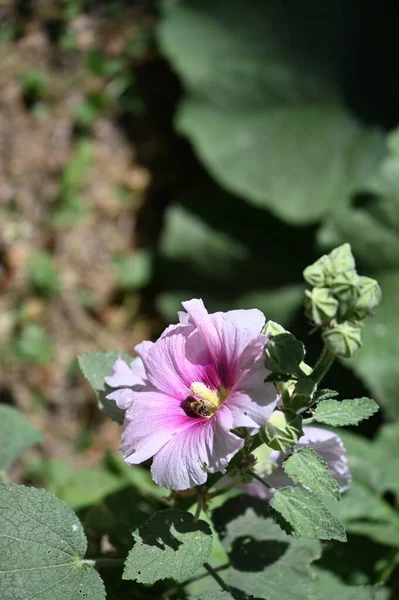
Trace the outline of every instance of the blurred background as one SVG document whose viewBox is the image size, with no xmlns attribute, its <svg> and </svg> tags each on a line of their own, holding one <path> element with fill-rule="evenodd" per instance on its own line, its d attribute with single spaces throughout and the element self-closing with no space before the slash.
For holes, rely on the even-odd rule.
<svg viewBox="0 0 399 600">
<path fill-rule="evenodd" d="M 388 557 L 393 590 L 399 542 L 399 517 L 395 509 L 399 483 L 399 404 L 397 391 L 399 384 L 399 166 L 398 3 L 346 0 L 300 2 L 296 0 L 201 0 L 166 2 L 146 0 L 0 0 L 0 402 L 21 409 L 43 433 L 43 443 L 12 468 L 10 479 L 49 487 L 76 509 L 97 500 L 118 486 L 108 458 L 119 445 L 120 427 L 104 418 L 77 365 L 76 356 L 90 349 L 131 351 L 140 340 L 155 339 L 166 324 L 175 321 L 181 300 L 202 296 L 210 311 L 257 307 L 300 337 L 306 344 L 309 362 L 316 359 L 321 345 L 303 316 L 303 268 L 337 244 L 350 241 L 361 273 L 378 279 L 383 289 L 383 303 L 363 331 L 364 348 L 347 364 L 335 364 L 325 383 L 349 396 L 371 395 L 382 405 L 381 413 L 360 427 L 361 439 L 348 432 L 345 440 L 362 500 L 357 513 L 342 516 L 353 533 L 350 544 L 367 547 L 372 565 L 353 565 L 339 574 L 349 582 L 374 582 L 379 576 L 382 557 Z"/>
</svg>

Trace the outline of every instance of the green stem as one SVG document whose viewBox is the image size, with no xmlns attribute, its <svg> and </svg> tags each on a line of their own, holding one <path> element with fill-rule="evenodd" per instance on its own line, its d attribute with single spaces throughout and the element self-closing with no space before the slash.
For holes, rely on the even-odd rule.
<svg viewBox="0 0 399 600">
<path fill-rule="evenodd" d="M 253 471 L 249 471 L 249 472 L 254 479 L 255 479 L 270 491 L 274 491 L 274 489 L 268 482 Z"/>
<path fill-rule="evenodd" d="M 382 584 L 386 583 L 398 561 L 399 553 L 397 548 L 393 548 L 388 555 L 387 559 L 387 563 L 380 573 L 376 582 L 376 584 Z"/>
<path fill-rule="evenodd" d="M 321 354 L 312 372 L 308 377 L 314 381 L 316 385 L 322 380 L 331 366 L 334 361 L 335 357 L 325 345 Z"/>
<path fill-rule="evenodd" d="M 232 595 L 233 595 L 231 590 L 229 587 L 220 576 L 217 572 L 209 563 L 205 563 L 203 566 L 219 585 L 222 589 Z"/>
<path fill-rule="evenodd" d="M 194 516 L 194 520 L 197 521 L 198 521 L 199 518 L 204 505 L 204 495 L 201 493 L 199 493 L 197 497 L 197 505 L 196 510 Z"/>
</svg>

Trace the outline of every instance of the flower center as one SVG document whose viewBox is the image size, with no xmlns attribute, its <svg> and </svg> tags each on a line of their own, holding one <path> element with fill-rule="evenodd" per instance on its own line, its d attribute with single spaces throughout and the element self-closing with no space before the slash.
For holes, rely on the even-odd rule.
<svg viewBox="0 0 399 600">
<path fill-rule="evenodd" d="M 222 386 L 216 391 L 214 391 L 209 388 L 202 382 L 193 382 L 190 387 L 190 389 L 194 397 L 188 401 L 189 407 L 196 415 L 208 418 L 212 417 L 228 396 L 228 390 Z"/>
</svg>

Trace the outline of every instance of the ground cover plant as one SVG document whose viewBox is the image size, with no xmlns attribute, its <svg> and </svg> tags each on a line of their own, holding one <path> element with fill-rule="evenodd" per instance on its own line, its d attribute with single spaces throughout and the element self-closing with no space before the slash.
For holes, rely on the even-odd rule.
<svg viewBox="0 0 399 600">
<path fill-rule="evenodd" d="M 323 600 L 331 597 L 394 600 L 398 593 L 398 330 L 397 307 L 399 161 L 396 35 L 399 11 L 395 3 L 307 2 L 208 0 L 159 1 L 11 0 L 0 5 L 0 597 L 6 599 L 151 598 L 243 598 Z"/>
</svg>

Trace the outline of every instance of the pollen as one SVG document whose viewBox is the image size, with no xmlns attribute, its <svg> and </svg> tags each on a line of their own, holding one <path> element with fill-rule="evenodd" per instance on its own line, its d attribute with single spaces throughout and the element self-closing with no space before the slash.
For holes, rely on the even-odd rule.
<svg viewBox="0 0 399 600">
<path fill-rule="evenodd" d="M 222 402 L 217 392 L 214 391 L 207 387 L 204 383 L 198 382 L 193 382 L 190 387 L 192 393 L 199 399 L 205 403 L 208 407 L 216 410 Z"/>
</svg>

